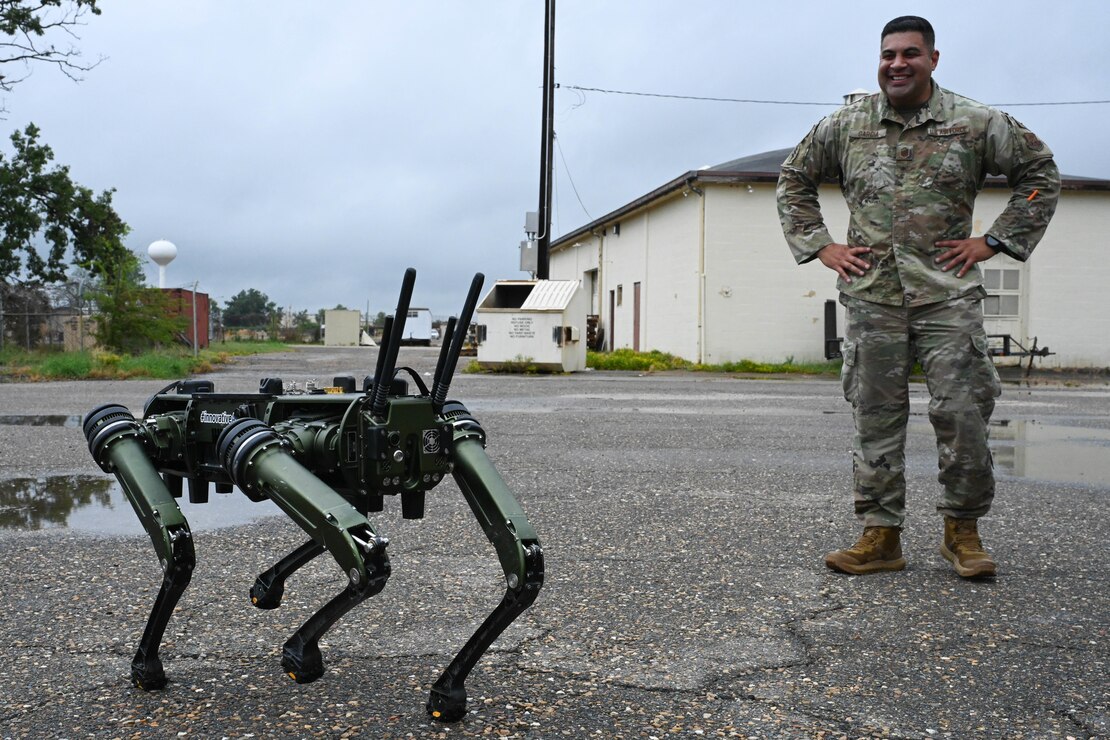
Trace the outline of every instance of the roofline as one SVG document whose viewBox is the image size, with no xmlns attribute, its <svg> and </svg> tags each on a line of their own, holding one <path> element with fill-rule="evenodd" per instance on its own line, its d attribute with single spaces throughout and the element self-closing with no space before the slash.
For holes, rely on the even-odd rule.
<svg viewBox="0 0 1110 740">
<path fill-rule="evenodd" d="M 551 243 L 550 250 L 555 251 L 563 247 L 566 242 L 570 242 L 579 237 L 590 234 L 603 225 L 610 223 L 653 202 L 661 199 L 700 180 L 698 170 L 693 170 L 685 173 L 654 190 L 607 214 L 559 238 Z"/>
<path fill-rule="evenodd" d="M 565 248 L 576 239 L 593 233 L 604 226 L 681 190 L 692 189 L 699 184 L 778 183 L 778 173 L 759 171 L 726 171 L 706 169 L 688 171 L 659 187 L 611 212 L 590 222 L 585 225 L 554 240 L 548 249 L 555 251 Z M 1061 176 L 1061 186 L 1063 190 L 1076 191 L 1101 191 L 1110 192 L 1110 180 L 1067 176 Z M 1009 188 L 1003 177 L 988 177 L 983 187 L 993 189 Z M 836 184 L 830 180 L 827 184 Z"/>
</svg>

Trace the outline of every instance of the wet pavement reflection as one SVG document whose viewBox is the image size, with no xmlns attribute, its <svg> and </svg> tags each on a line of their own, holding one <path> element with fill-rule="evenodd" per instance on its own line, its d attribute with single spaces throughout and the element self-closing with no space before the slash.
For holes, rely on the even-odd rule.
<svg viewBox="0 0 1110 740">
<path fill-rule="evenodd" d="M 1110 431 L 1097 429 L 1047 424 L 1023 420 L 1000 420 L 991 424 L 991 445 L 996 467 L 1003 474 L 1044 481 L 1083 484 L 1110 489 Z"/>
<path fill-rule="evenodd" d="M 144 530 L 118 483 L 112 478 L 90 475 L 64 475 L 35 478 L 14 478 L 0 481 L 0 529 L 38 530 L 64 528 L 75 531 L 111 535 L 143 534 Z M 230 494 L 215 494 L 204 504 L 191 504 L 184 498 L 177 500 L 193 531 L 244 524 L 264 517 L 282 514 L 277 506 L 269 501 L 256 503 L 237 492 Z"/>
<path fill-rule="evenodd" d="M 1080 484 L 1110 491 L 1110 430 L 1043 423 L 1033 420 L 995 419 L 990 424 L 990 444 L 997 474 L 1052 483 Z M 911 422 L 911 427 L 915 433 L 932 437 L 933 431 L 928 421 L 916 420 Z"/>
<path fill-rule="evenodd" d="M 105 535 L 142 535 L 144 530 L 115 478 L 96 475 L 57 475 L 34 478 L 16 478 L 0 480 L 0 530 L 30 530 L 61 529 Z M 1110 490 L 1110 430 L 1041 423 L 1034 420 L 1001 419 L 992 422 L 990 443 L 999 475 L 1056 483 L 1077 484 Z M 237 491 L 230 494 L 214 494 L 206 504 L 191 504 L 186 497 L 177 500 L 194 531 L 244 524 L 263 517 L 281 515 L 281 511 L 270 501 L 254 503 Z M 0 425 L 50 426 L 73 427 L 80 425 L 81 417 L 64 415 L 0 415 Z M 932 434 L 931 427 L 921 414 L 911 421 L 911 427 L 919 434 Z"/>
</svg>

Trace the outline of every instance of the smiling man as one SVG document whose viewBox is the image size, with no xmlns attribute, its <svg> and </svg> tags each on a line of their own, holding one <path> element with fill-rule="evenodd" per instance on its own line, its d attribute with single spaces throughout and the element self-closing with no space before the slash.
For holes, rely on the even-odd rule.
<svg viewBox="0 0 1110 740">
<path fill-rule="evenodd" d="M 916 361 L 922 364 L 930 394 L 929 417 L 936 435 L 942 492 L 937 508 L 945 520 L 940 551 L 961 577 L 994 576 L 997 566 L 982 545 L 976 521 L 989 510 L 996 488 L 986 429 L 1001 387 L 988 350 L 980 303 L 985 294 L 979 264 L 1001 252 L 1024 262 L 1042 237 L 1055 209 L 1061 182 L 1050 150 L 1038 137 L 1008 115 L 939 87 L 931 78 L 940 58 L 931 24 L 921 17 L 903 16 L 890 21 L 882 30 L 878 79 L 881 92 L 844 107 L 818 123 L 784 162 L 778 185 L 779 214 L 786 239 L 798 264 L 816 259 L 839 275 L 837 285 L 846 314 L 842 377 L 845 398 L 853 405 L 856 432 L 853 452 L 855 512 L 865 528 L 856 545 L 827 554 L 826 566 L 851 575 L 904 569 L 900 538 L 905 512 L 904 450 L 909 409 L 908 377 Z M 1006 207 L 983 236 L 971 236 L 973 203 L 987 175 L 1004 175 L 1013 192 Z M 823 221 L 817 188 L 825 180 L 838 181 L 851 213 L 845 242 L 834 241 Z"/>
</svg>

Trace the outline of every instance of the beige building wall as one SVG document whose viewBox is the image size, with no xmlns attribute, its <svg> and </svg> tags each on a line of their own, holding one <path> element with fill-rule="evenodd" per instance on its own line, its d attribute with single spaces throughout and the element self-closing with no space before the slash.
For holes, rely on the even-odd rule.
<svg viewBox="0 0 1110 740">
<path fill-rule="evenodd" d="M 325 321 L 324 342 L 325 346 L 359 346 L 360 338 L 360 312 L 356 310 L 338 309 L 327 309 L 325 313 Z"/>
<path fill-rule="evenodd" d="M 656 349 L 686 358 L 696 357 L 698 352 L 699 328 L 698 294 L 701 281 L 698 239 L 702 214 L 702 199 L 693 192 L 685 196 L 677 195 L 645 215 L 649 227 L 645 274 L 641 282 L 640 350 Z M 635 288 L 633 292 L 625 296 L 635 301 Z M 632 346 L 630 342 L 620 346 Z"/>
<path fill-rule="evenodd" d="M 835 275 L 816 261 L 797 266 L 784 239 L 778 219 L 774 183 L 755 183 L 706 187 L 706 325 L 705 362 L 712 364 L 748 360 L 771 362 L 797 361 L 824 361 L 824 300 L 837 298 Z M 833 234 L 847 232 L 847 210 L 837 189 L 828 187 L 821 189 L 820 198 L 827 222 Z"/>
<path fill-rule="evenodd" d="M 696 189 L 678 192 L 621 217 L 619 235 L 613 222 L 551 255 L 551 279 L 582 279 L 589 271 L 597 269 L 597 299 L 590 312 L 597 313 L 615 348 L 634 347 L 635 282 L 640 282 L 640 350 L 663 350 L 691 360 L 715 364 L 743 360 L 771 362 L 824 360 L 824 302 L 837 299 L 835 274 L 816 261 L 797 266 L 783 238 L 777 214 L 774 182 L 717 184 L 698 182 Z M 1069 190 L 1063 193 L 1054 221 L 1031 259 L 1025 264 L 1000 256 L 983 264 L 983 269 L 1016 271 L 1020 283 L 1018 316 L 986 319 L 988 333 L 1009 334 L 1025 347 L 1046 345 L 1056 354 L 1034 361 L 1040 367 L 1110 368 L 1110 312 L 1107 308 L 1110 262 L 1105 256 L 1110 235 L 1110 192 Z M 849 215 L 838 187 L 826 184 L 820 191 L 821 208 L 834 239 L 844 239 Z M 1005 206 L 1010 191 L 989 188 L 980 194 L 974 220 L 974 236 L 983 234 Z M 843 335 L 843 310 L 837 302 L 837 330 Z M 615 322 L 610 322 L 610 293 L 614 299 Z"/>
<path fill-rule="evenodd" d="M 1021 329 L 1015 338 L 1029 348 L 1035 336 L 1039 347 L 1047 346 L 1056 354 L 1034 360 L 1034 367 L 1110 368 L 1110 259 L 1106 256 L 1110 245 L 1110 192 L 1065 191 L 1045 236 L 1025 265 L 999 256 L 983 264 L 983 268 L 1010 267 L 1021 270 Z M 975 213 L 975 235 L 985 233 L 1004 208 L 1009 196 L 1008 191 L 990 190 L 980 194 Z M 988 318 L 988 332 L 992 323 Z"/>
</svg>

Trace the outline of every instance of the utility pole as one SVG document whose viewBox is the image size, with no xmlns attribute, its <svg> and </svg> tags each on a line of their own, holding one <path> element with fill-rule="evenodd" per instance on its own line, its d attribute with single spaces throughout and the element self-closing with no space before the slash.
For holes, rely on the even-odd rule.
<svg viewBox="0 0 1110 740">
<path fill-rule="evenodd" d="M 542 280 L 549 279 L 549 253 L 551 222 L 553 142 L 554 58 L 555 0 L 545 0 L 544 57 L 541 151 L 539 202 L 539 223 L 540 233 L 537 240 L 537 261 L 536 278 Z"/>
<path fill-rule="evenodd" d="M 198 281 L 194 281 L 192 289 L 192 334 L 193 354 L 194 358 L 198 357 L 199 347 L 198 349 L 199 340 L 197 332 L 197 309 L 196 305 Z"/>
</svg>

